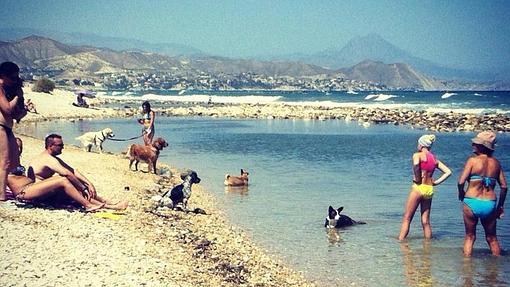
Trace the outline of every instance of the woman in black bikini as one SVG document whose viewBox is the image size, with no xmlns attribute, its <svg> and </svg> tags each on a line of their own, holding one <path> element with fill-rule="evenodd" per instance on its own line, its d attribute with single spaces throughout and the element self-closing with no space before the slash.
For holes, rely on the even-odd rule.
<svg viewBox="0 0 510 287">
<path fill-rule="evenodd" d="M 5 190 L 7 177 L 9 170 L 19 165 L 19 159 L 17 156 L 17 144 L 12 129 L 14 121 L 13 120 L 13 112 L 20 99 L 20 96 L 16 95 L 9 100 L 8 97 L 7 91 L 12 90 L 21 83 L 21 79 L 19 77 L 19 67 L 15 64 L 11 62 L 5 62 L 0 65 L 0 201 L 6 200 Z"/>
<path fill-rule="evenodd" d="M 16 199 L 20 201 L 31 201 L 37 199 L 43 198 L 59 189 L 64 190 L 65 194 L 84 207 L 86 212 L 92 212 L 104 207 L 105 203 L 99 204 L 93 203 L 87 200 L 81 192 L 77 190 L 71 182 L 67 178 L 59 176 L 52 177 L 35 183 L 29 178 L 24 175 L 18 175 L 10 174 L 7 180 L 7 184 L 11 190 Z"/>
</svg>

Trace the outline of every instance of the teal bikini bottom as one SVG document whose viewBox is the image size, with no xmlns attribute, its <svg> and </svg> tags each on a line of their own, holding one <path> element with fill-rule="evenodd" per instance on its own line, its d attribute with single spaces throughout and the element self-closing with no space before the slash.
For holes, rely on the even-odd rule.
<svg viewBox="0 0 510 287">
<path fill-rule="evenodd" d="M 481 219 L 484 219 L 488 217 L 493 213 L 496 208 L 496 200 L 490 200 L 475 198 L 465 197 L 463 201 L 471 210 L 474 216 Z"/>
</svg>

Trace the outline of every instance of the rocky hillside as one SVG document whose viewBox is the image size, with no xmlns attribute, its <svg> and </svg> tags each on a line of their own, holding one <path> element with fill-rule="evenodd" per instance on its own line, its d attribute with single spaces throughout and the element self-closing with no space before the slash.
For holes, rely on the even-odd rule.
<svg viewBox="0 0 510 287">
<path fill-rule="evenodd" d="M 268 79 L 273 78 L 288 78 L 298 83 L 301 78 L 316 79 L 334 79 L 339 78 L 361 82 L 368 82 L 391 89 L 411 89 L 424 90 L 461 89 L 468 86 L 449 81 L 446 87 L 443 81 L 437 80 L 422 73 L 407 64 L 388 64 L 380 62 L 366 60 L 349 68 L 335 70 L 297 61 L 265 61 L 242 59 L 234 59 L 219 57 L 171 57 L 157 53 L 138 51 L 117 51 L 105 48 L 99 48 L 87 46 L 73 46 L 64 44 L 48 38 L 37 36 L 31 36 L 14 42 L 0 42 L 0 61 L 13 61 L 23 67 L 41 71 L 57 79 L 89 78 L 98 79 L 99 75 L 124 73 L 128 72 L 160 72 L 192 79 L 197 79 L 203 76 L 220 79 L 224 75 L 235 76 L 247 74 L 259 75 Z M 471 83 L 468 89 L 475 89 L 479 88 Z"/>
<path fill-rule="evenodd" d="M 400 63 L 392 64 L 385 64 L 381 62 L 367 60 L 346 69 L 341 69 L 340 71 L 345 74 L 347 78 L 359 81 L 368 81 L 381 83 L 391 87 L 407 87 L 417 89 L 433 90 L 440 89 L 445 89 L 442 82 L 427 76 L 415 70 L 407 64 Z"/>
</svg>

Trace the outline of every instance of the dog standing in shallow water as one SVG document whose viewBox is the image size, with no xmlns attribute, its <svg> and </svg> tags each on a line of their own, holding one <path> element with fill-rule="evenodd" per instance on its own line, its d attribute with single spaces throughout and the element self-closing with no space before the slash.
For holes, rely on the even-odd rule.
<svg viewBox="0 0 510 287">
<path fill-rule="evenodd" d="M 198 175 L 195 171 L 190 170 L 185 173 L 181 174 L 182 183 L 174 187 L 170 190 L 163 194 L 159 201 L 160 205 L 164 203 L 166 198 L 169 198 L 170 200 L 167 205 L 172 208 L 177 208 L 182 204 L 182 210 L 187 211 L 187 203 L 191 195 L 192 187 L 193 184 L 198 184 L 201 180 Z"/>
<path fill-rule="evenodd" d="M 135 144 L 130 145 L 128 149 L 127 154 L 130 160 L 129 169 L 131 169 L 133 162 L 135 162 L 135 170 L 138 171 L 138 165 L 139 161 L 145 161 L 148 165 L 148 171 L 150 174 L 151 170 L 157 175 L 156 169 L 156 165 L 160 152 L 163 148 L 168 147 L 168 143 L 162 138 L 158 138 L 153 141 L 152 145 L 148 146 Z"/>
<path fill-rule="evenodd" d="M 95 132 L 88 132 L 76 138 L 75 139 L 80 141 L 86 151 L 90 152 L 93 145 L 98 149 L 101 154 L 103 150 L 103 149 L 102 145 L 105 140 L 109 138 L 113 138 L 115 136 L 111 128 L 105 128 L 105 129 Z"/>
<path fill-rule="evenodd" d="M 344 207 L 341 207 L 336 210 L 331 206 L 329 206 L 328 213 L 328 217 L 326 217 L 325 226 L 327 228 L 340 228 L 350 226 L 357 224 L 367 224 L 364 222 L 360 221 L 356 221 L 347 216 L 339 213 L 343 210 Z"/>
<path fill-rule="evenodd" d="M 225 175 L 225 179 L 224 184 L 227 186 L 247 186 L 248 184 L 248 175 L 249 175 L 248 171 L 241 169 L 241 176 L 234 176 L 227 174 Z"/>
</svg>

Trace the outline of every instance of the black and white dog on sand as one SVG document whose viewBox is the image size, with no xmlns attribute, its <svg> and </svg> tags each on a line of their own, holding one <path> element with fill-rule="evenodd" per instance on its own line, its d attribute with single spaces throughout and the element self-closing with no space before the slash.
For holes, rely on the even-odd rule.
<svg viewBox="0 0 510 287">
<path fill-rule="evenodd" d="M 357 224 L 367 224 L 364 222 L 360 221 L 356 221 L 347 216 L 339 213 L 343 210 L 344 207 L 341 207 L 336 210 L 331 206 L 329 206 L 328 214 L 328 218 L 327 216 L 325 222 L 325 227 L 328 228 L 340 228 L 350 226 Z"/>
<path fill-rule="evenodd" d="M 159 205 L 165 205 L 171 208 L 176 209 L 180 209 L 187 212 L 187 203 L 191 195 L 192 185 L 196 183 L 200 183 L 201 179 L 200 179 L 195 171 L 190 170 L 181 174 L 182 183 L 176 186 L 164 193 L 159 201 Z"/>
</svg>

